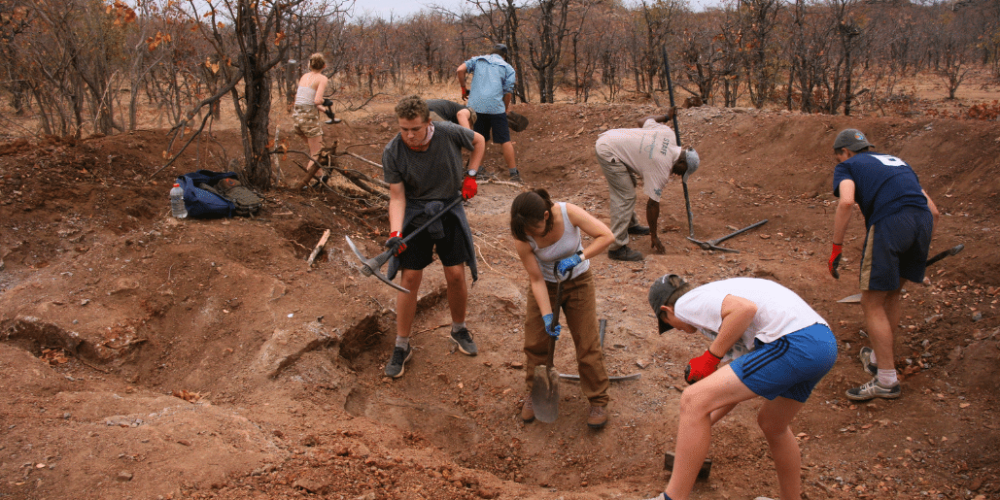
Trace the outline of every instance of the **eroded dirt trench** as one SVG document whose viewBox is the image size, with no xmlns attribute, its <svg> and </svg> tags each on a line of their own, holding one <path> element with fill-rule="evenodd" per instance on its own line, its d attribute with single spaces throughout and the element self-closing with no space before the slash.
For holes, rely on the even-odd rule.
<svg viewBox="0 0 1000 500">
<path fill-rule="evenodd" d="M 741 254 L 706 253 L 689 242 L 680 189 L 665 200 L 661 230 L 668 254 L 634 264 L 594 258 L 599 317 L 608 321 L 604 355 L 612 376 L 640 375 L 639 379 L 612 383 L 609 427 L 596 433 L 585 426 L 588 404 L 574 381 L 561 382 L 560 419 L 553 425 L 522 423 L 517 416 L 524 394 L 521 343 L 526 280 L 509 240 L 506 214 L 517 187 L 485 183 L 467 208 L 479 253 L 480 280 L 471 287 L 467 321 L 480 348 L 478 357 L 463 356 L 447 340 L 450 315 L 439 263 L 426 270 L 414 326 L 415 354 L 401 380 L 388 380 L 382 374 L 395 334 L 395 291 L 362 273 L 343 236 L 351 236 L 368 256 L 381 252 L 386 220 L 370 203 L 330 191 L 275 192 L 260 218 L 180 222 L 167 217 L 162 185 L 143 184 L 138 173 L 155 162 L 139 153 L 158 150 L 153 133 L 45 146 L 3 162 L 0 298 L 0 411 L 4 432 L 0 445 L 0 493 L 16 498 L 148 498 L 167 497 L 268 498 L 303 495 L 333 498 L 646 498 L 664 485 L 663 454 L 673 448 L 684 363 L 705 350 L 701 338 L 656 335 L 645 301 L 650 281 L 668 271 L 701 281 L 736 276 L 772 278 L 798 292 L 833 324 L 842 355 L 795 424 L 803 452 L 803 475 L 810 498 L 904 497 L 935 489 L 964 499 L 998 491 L 995 381 L 998 375 L 997 268 L 994 194 L 996 165 L 971 154 L 965 163 L 928 162 L 920 176 L 947 215 L 937 236 L 943 245 L 964 242 L 968 248 L 932 276 L 933 285 L 910 290 L 900 343 L 907 368 L 907 398 L 853 406 L 841 396 L 846 386 L 863 381 L 854 359 L 864 338 L 860 310 L 835 303 L 856 290 L 854 283 L 829 281 L 822 264 L 831 212 L 828 155 L 805 148 L 846 124 L 829 117 L 765 117 L 773 124 L 763 128 L 753 111 L 685 110 L 687 140 L 701 150 L 705 167 L 691 184 L 697 237 L 718 236 L 766 218 L 767 225 L 727 242 Z M 542 105 L 528 110 L 538 133 L 517 140 L 525 182 L 606 218 L 606 186 L 591 156 L 597 132 L 635 121 L 615 107 L 575 107 L 557 112 Z M 741 406 L 715 430 L 712 480 L 697 486 L 703 498 L 739 498 L 778 494 L 766 445 L 755 424 L 757 402 Z M 867 123 L 897 154 L 932 155 L 937 136 L 996 137 L 1000 131 L 947 121 L 930 133 L 924 124 Z M 121 176 L 94 176 L 95 161 L 109 153 L 120 156 Z M 570 341 L 559 343 L 555 364 L 563 374 L 577 373 Z M 381 116 L 359 124 L 357 133 L 390 136 Z M 325 228 L 332 238 L 311 269 L 304 263 Z M 42 158 L 58 175 L 36 183 L 33 171 Z M 848 245 L 856 256 L 862 242 L 855 236 Z M 498 155 L 487 168 L 502 171 Z"/>
</svg>

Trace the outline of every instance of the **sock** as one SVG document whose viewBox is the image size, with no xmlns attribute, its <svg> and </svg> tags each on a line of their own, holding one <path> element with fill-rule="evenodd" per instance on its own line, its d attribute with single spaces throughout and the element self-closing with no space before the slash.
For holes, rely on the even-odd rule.
<svg viewBox="0 0 1000 500">
<path fill-rule="evenodd" d="M 401 348 L 406 349 L 409 347 L 410 339 L 409 337 L 402 337 L 397 335 L 396 337 L 395 346 Z"/>
<path fill-rule="evenodd" d="M 895 369 L 891 369 L 887 370 L 879 369 L 877 376 L 879 384 L 886 388 L 890 388 L 898 384 L 897 374 Z"/>
<path fill-rule="evenodd" d="M 452 326 L 452 333 L 458 332 L 460 330 L 464 328 L 466 328 L 466 324 L 467 323 L 464 322 L 460 323 L 453 323 Z"/>
</svg>

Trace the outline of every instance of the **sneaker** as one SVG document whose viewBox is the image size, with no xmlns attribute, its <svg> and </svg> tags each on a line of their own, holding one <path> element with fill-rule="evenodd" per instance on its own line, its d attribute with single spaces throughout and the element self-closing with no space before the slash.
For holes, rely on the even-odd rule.
<svg viewBox="0 0 1000 500">
<path fill-rule="evenodd" d="M 899 383 L 891 387 L 887 388 L 879 384 L 877 377 L 859 387 L 853 388 L 846 391 L 846 397 L 851 400 L 858 401 L 866 401 L 877 397 L 887 399 L 895 399 L 900 397 L 901 391 Z"/>
<path fill-rule="evenodd" d="M 646 226 L 640 225 L 636 225 L 634 226 L 630 226 L 627 230 L 628 234 L 636 235 L 641 236 L 650 235 L 650 228 Z"/>
<path fill-rule="evenodd" d="M 873 376 L 877 375 L 878 368 L 876 363 L 871 362 L 871 357 L 873 353 L 873 349 L 869 347 L 862 347 L 859 354 L 859 358 L 866 372 Z"/>
<path fill-rule="evenodd" d="M 408 345 L 405 350 L 400 347 L 395 347 L 390 361 L 385 368 L 385 374 L 393 378 L 399 378 L 405 373 L 404 365 L 409 360 L 412 355 L 412 347 Z"/>
<path fill-rule="evenodd" d="M 642 261 L 645 257 L 639 252 L 631 249 L 626 245 L 614 250 L 609 250 L 608 255 L 610 259 L 621 261 Z"/>
<path fill-rule="evenodd" d="M 518 183 L 522 182 L 522 180 L 517 169 L 513 169 L 509 171 L 510 179 L 511 180 L 509 181 Z"/>
<path fill-rule="evenodd" d="M 476 356 L 478 352 L 477 346 L 472 339 L 468 329 L 464 328 L 457 331 L 453 331 L 449 339 L 457 345 L 459 350 L 464 354 L 471 356 Z"/>
<path fill-rule="evenodd" d="M 600 429 L 606 425 L 608 418 L 605 406 L 591 406 L 589 416 L 587 420 L 587 425 L 592 429 Z"/>
<path fill-rule="evenodd" d="M 533 404 L 529 393 L 525 395 L 523 405 L 521 411 L 521 418 L 524 423 L 529 423 L 535 420 L 535 414 L 533 408 Z"/>
</svg>

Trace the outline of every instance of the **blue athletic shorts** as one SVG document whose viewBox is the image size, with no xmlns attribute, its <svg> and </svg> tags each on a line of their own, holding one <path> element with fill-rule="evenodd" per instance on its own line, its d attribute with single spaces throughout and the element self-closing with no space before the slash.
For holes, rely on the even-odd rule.
<svg viewBox="0 0 1000 500">
<path fill-rule="evenodd" d="M 757 340 L 755 349 L 749 353 L 739 357 L 729 365 L 744 384 L 754 393 L 771 401 L 779 396 L 805 403 L 816 384 L 827 374 L 834 364 L 837 356 L 837 343 L 832 331 L 825 325 L 818 323 L 767 343 Z"/>
<path fill-rule="evenodd" d="M 861 265 L 860 290 L 890 291 L 899 289 L 901 285 L 900 278 L 919 283 L 923 282 L 933 226 L 933 217 L 929 210 L 909 207 L 901 211 L 886 217 L 871 226 L 866 237 Z"/>
<path fill-rule="evenodd" d="M 502 144 L 510 142 L 510 135 L 507 114 L 492 114 L 478 113 L 476 122 L 473 125 L 473 130 L 482 135 L 487 142 L 491 139 L 491 130 L 494 144 Z"/>
<path fill-rule="evenodd" d="M 421 270 L 428 266 L 433 260 L 433 253 L 436 252 L 441 260 L 443 266 L 447 267 L 465 263 L 471 258 L 462 233 L 462 229 L 457 218 L 450 214 L 445 214 L 440 219 L 443 224 L 444 237 L 439 239 L 432 238 L 427 230 L 415 235 L 413 239 L 408 242 L 406 250 L 399 256 L 401 269 Z M 405 237 L 420 226 L 410 224 L 403 232 Z"/>
</svg>

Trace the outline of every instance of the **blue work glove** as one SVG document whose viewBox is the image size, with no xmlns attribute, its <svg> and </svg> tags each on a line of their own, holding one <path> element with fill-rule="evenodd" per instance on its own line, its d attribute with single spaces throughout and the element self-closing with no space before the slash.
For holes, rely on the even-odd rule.
<svg viewBox="0 0 1000 500">
<path fill-rule="evenodd" d="M 553 325 L 553 314 L 551 313 L 543 316 L 543 320 L 545 325 L 545 330 L 548 335 L 558 338 L 561 331 L 561 326 L 558 324 Z"/>
<path fill-rule="evenodd" d="M 564 279 L 568 278 L 573 268 L 582 262 L 581 251 L 569 257 L 561 260 L 557 264 L 556 272 L 560 275 L 560 279 Z"/>
</svg>

